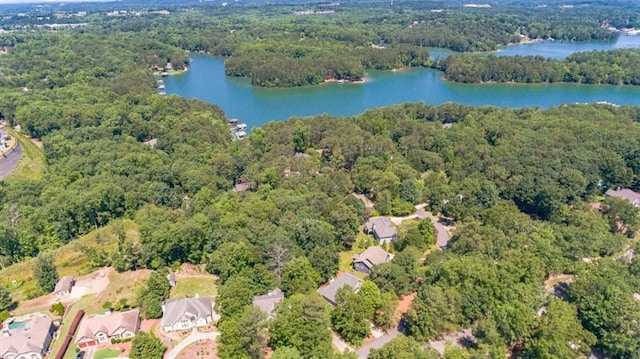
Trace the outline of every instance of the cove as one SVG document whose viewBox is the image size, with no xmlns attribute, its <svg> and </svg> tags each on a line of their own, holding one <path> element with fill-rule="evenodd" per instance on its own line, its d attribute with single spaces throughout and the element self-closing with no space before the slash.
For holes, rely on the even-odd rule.
<svg viewBox="0 0 640 359">
<path fill-rule="evenodd" d="M 365 84 L 336 83 L 294 88 L 260 88 L 251 86 L 248 79 L 227 77 L 224 72 L 224 59 L 206 55 L 192 54 L 190 70 L 183 74 L 164 78 L 168 94 L 176 94 L 186 98 L 194 98 L 218 105 L 224 110 L 228 118 L 236 118 L 252 127 L 271 121 L 284 120 L 291 117 L 313 116 L 325 113 L 337 116 L 351 116 L 372 108 L 417 101 L 436 105 L 448 102 L 456 102 L 475 106 L 490 105 L 498 107 L 538 107 L 545 108 L 569 103 L 608 102 L 623 105 L 640 105 L 640 86 L 624 86 L 565 84 L 462 84 L 443 81 L 441 72 L 429 69 L 413 69 L 395 72 L 387 71 L 369 71 Z M 594 49 L 610 49 L 618 47 L 640 47 L 640 36 L 622 36 L 616 41 L 607 43 L 599 42 L 582 43 L 546 42 L 503 47 L 497 54 L 504 55 L 519 51 L 521 55 L 541 55 L 552 50 L 557 56 L 564 57 L 573 52 Z"/>
</svg>

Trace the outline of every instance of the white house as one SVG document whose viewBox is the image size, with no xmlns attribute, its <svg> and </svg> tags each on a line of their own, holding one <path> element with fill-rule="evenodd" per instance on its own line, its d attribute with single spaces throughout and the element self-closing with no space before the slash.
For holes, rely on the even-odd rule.
<svg viewBox="0 0 640 359">
<path fill-rule="evenodd" d="M 198 297 L 194 298 L 179 299 L 175 298 L 166 300 L 162 304 L 163 315 L 162 319 L 163 331 L 189 330 L 193 328 L 206 326 L 214 320 L 218 320 L 218 316 L 214 314 L 212 302 L 210 298 L 201 298 Z"/>
</svg>

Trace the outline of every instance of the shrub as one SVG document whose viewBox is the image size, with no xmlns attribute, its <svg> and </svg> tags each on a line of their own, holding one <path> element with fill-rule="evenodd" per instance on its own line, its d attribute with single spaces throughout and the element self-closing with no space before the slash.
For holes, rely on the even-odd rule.
<svg viewBox="0 0 640 359">
<path fill-rule="evenodd" d="M 57 303 L 52 304 L 49 310 L 53 313 L 59 316 L 61 316 L 63 315 L 65 311 L 65 307 L 64 306 L 61 302 L 57 302 Z"/>
</svg>

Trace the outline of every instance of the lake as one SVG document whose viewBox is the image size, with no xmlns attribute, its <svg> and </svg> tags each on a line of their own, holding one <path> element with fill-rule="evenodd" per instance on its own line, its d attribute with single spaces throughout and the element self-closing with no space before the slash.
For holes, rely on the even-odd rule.
<svg viewBox="0 0 640 359">
<path fill-rule="evenodd" d="M 617 104 L 640 105 L 640 86 L 624 86 L 565 84 L 464 84 L 444 81 L 441 72 L 430 69 L 411 69 L 397 72 L 385 71 L 368 71 L 365 84 L 331 83 L 314 86 L 291 88 L 260 88 L 251 86 L 248 79 L 224 76 L 224 58 L 205 55 L 192 54 L 190 70 L 184 74 L 164 78 L 167 94 L 177 94 L 186 98 L 195 98 L 215 104 L 222 108 L 229 118 L 236 118 L 252 127 L 274 120 L 283 120 L 294 116 L 298 117 L 311 116 L 325 113 L 337 116 L 351 116 L 371 108 L 387 106 L 400 103 L 421 101 L 427 104 L 441 104 L 447 102 L 456 102 L 475 106 L 488 105 L 499 107 L 529 107 L 534 106 L 544 108 L 569 103 L 599 102 L 604 101 Z M 640 36 L 620 36 L 617 41 L 576 43 L 557 41 L 543 42 L 502 47 L 495 54 L 499 56 L 528 55 L 538 55 L 559 58 L 565 57 L 575 52 L 621 48 L 640 47 Z M 434 56 L 446 55 L 446 50 L 433 51 Z"/>
</svg>

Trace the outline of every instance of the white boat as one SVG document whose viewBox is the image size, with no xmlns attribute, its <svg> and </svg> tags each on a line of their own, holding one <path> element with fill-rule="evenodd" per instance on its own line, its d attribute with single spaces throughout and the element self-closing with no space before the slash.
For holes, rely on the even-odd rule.
<svg viewBox="0 0 640 359">
<path fill-rule="evenodd" d="M 246 132 L 244 131 L 240 131 L 236 132 L 236 138 L 239 139 L 244 139 L 246 136 Z"/>
<path fill-rule="evenodd" d="M 241 131 L 246 131 L 247 127 L 247 124 L 241 123 L 237 125 L 237 129 Z"/>
</svg>

